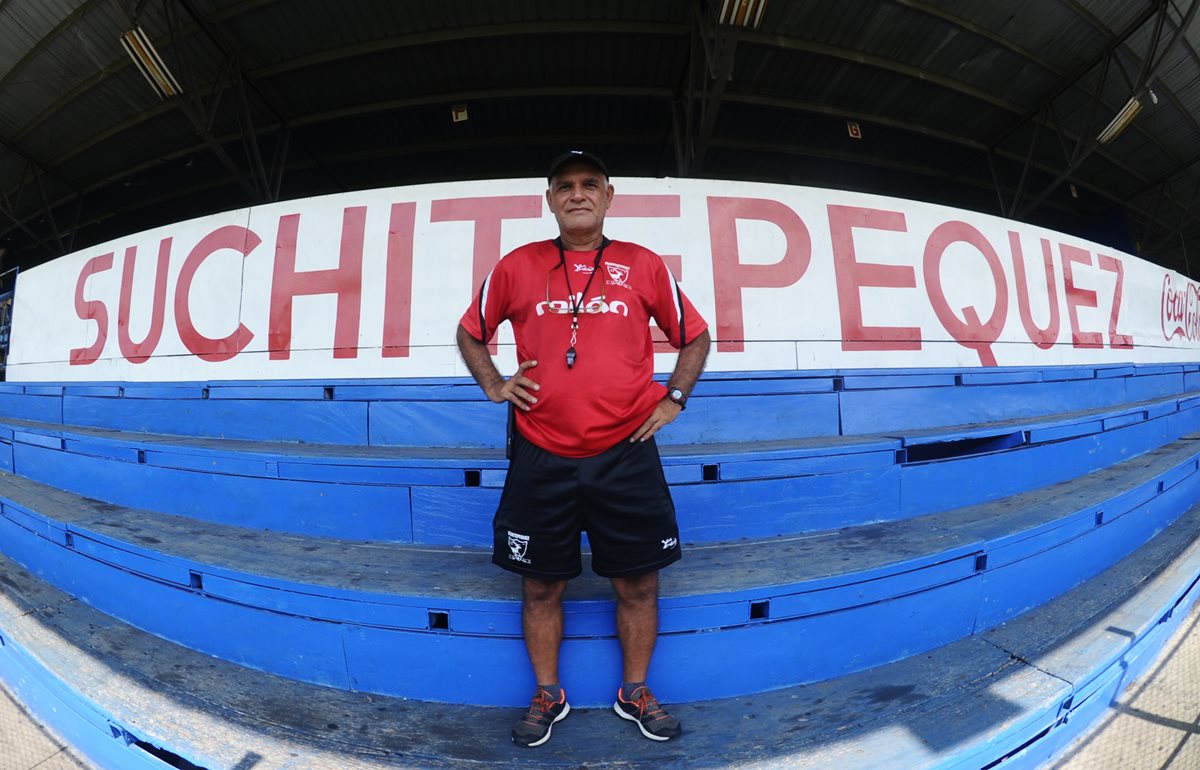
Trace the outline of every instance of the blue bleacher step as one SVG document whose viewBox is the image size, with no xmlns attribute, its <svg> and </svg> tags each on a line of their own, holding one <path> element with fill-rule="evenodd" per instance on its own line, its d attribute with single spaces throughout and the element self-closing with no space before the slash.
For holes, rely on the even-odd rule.
<svg viewBox="0 0 1200 770">
<path fill-rule="evenodd" d="M 1083 474 L 1200 429 L 1200 396 L 1175 396 L 1091 410 L 1073 411 L 1042 418 L 868 435 L 663 447 L 664 465 L 688 539 L 695 542 L 767 537 L 905 518 L 994 499 Z M 438 545 L 485 545 L 507 466 L 499 450 L 302 444 L 158 435 L 0 418 L 0 468 L 119 505 L 136 505 L 229 524 L 303 534 Z"/>
<path fill-rule="evenodd" d="M 686 728 L 683 738 L 663 745 L 647 741 L 607 709 L 575 709 L 545 746 L 532 751 L 513 747 L 507 735 L 520 710 L 446 705 L 319 687 L 248 669 L 192 651 L 126 625 L 62 593 L 3 556 L 0 563 L 0 677 L 17 684 L 18 695 L 78 747 L 111 768 L 162 768 L 146 758 L 149 751 L 182 758 L 202 768 L 308 769 L 379 768 L 549 768 L 725 768 L 750 766 L 828 770 L 978 770 L 1004 760 L 1004 768 L 1033 768 L 1088 724 L 1085 718 L 1142 670 L 1194 602 L 1200 566 L 1200 505 L 1128 557 L 1055 600 L 997 628 L 897 662 L 821 682 L 747 696 L 671 706 Z M 510 677 L 513 672 L 497 665 L 489 676 Z M 809 655 L 826 651 L 800 639 Z"/>
<path fill-rule="evenodd" d="M 1200 442 L 1185 438 L 1093 474 L 992 503 L 901 521 L 790 537 L 726 542 L 689 548 L 683 561 L 663 572 L 661 659 L 689 660 L 688 667 L 655 669 L 659 690 L 675 702 L 702 700 L 828 678 L 913 655 L 984 630 L 1052 599 L 1129 552 L 1166 527 L 1200 496 Z M 239 663 L 330 686 L 414 697 L 440 682 L 445 694 L 476 704 L 515 705 L 532 685 L 520 635 L 519 579 L 492 566 L 487 550 L 353 542 L 250 530 L 103 503 L 7 474 L 0 474 L 0 534 L 9 555 L 84 601 L 144 629 Z M 584 705 L 602 702 L 620 666 L 608 583 L 587 572 L 568 591 L 564 664 L 586 666 L 575 696 Z M 507 679 L 490 679 L 485 673 L 496 665 L 515 673 Z M 424 664 L 396 671 L 396 656 Z M 804 655 L 804 644 L 825 650 L 820 656 Z"/>
<path fill-rule="evenodd" d="M 1094 365 L 1035 368 L 807 371 L 707 372 L 696 386 L 688 417 L 662 438 L 667 445 L 889 432 L 920 427 L 991 422 L 1016 416 L 1034 418 L 1073 410 L 1097 408 L 1198 389 L 1200 376 L 1193 365 Z M 431 446 L 501 447 L 505 411 L 486 401 L 472 379 L 459 377 L 410 380 L 245 381 L 219 382 L 0 383 L 0 413 L 36 420 L 159 433 L 356 445 L 423 444 Z"/>
</svg>

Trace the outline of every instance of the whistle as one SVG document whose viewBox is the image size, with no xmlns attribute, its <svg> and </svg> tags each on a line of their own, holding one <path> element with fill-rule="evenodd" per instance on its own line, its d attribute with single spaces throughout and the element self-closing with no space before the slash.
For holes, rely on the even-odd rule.
<svg viewBox="0 0 1200 770">
<path fill-rule="evenodd" d="M 566 351 L 566 362 L 569 369 L 572 368 L 576 360 L 576 351 L 573 345 Z"/>
</svg>

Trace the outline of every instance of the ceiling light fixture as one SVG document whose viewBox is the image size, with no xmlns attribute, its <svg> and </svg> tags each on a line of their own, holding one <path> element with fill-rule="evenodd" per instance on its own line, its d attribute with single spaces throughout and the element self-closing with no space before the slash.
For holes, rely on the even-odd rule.
<svg viewBox="0 0 1200 770">
<path fill-rule="evenodd" d="M 718 17 L 719 23 L 730 26 L 738 26 L 749 29 L 757 29 L 761 23 L 767 0 L 723 0 Z"/>
<path fill-rule="evenodd" d="M 1142 104 L 1139 98 L 1135 93 L 1125 105 L 1098 136 L 1097 141 L 1102 145 L 1110 143 L 1124 131 L 1142 109 Z"/>
<path fill-rule="evenodd" d="M 121 43 L 127 53 L 155 92 L 163 100 L 182 93 L 182 88 L 140 26 L 136 26 L 122 34 Z"/>
</svg>

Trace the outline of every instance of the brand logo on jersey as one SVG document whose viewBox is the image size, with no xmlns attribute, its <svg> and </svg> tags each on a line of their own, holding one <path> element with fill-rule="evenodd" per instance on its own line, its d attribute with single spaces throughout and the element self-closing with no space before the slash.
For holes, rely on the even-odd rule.
<svg viewBox="0 0 1200 770">
<path fill-rule="evenodd" d="M 507 541 L 510 552 L 509 559 L 517 561 L 526 564 L 531 564 L 531 560 L 526 558 L 525 559 L 530 540 L 530 536 L 515 533 L 508 531 L 507 535 L 508 537 Z"/>
<path fill-rule="evenodd" d="M 595 314 L 618 313 L 625 317 L 629 316 L 629 309 L 626 303 L 620 300 L 606 301 L 603 296 L 596 296 L 584 303 L 582 299 L 582 293 L 576 293 L 575 298 L 575 303 L 579 303 L 579 313 L 584 314 Z M 535 307 L 536 315 L 541 316 L 548 312 L 555 314 L 571 314 L 573 305 L 566 300 L 551 300 L 539 302 Z"/>
<path fill-rule="evenodd" d="M 631 271 L 630 267 L 606 261 L 605 266 L 611 280 L 608 283 L 624 287 L 628 287 L 627 282 Z"/>
<path fill-rule="evenodd" d="M 673 548 L 677 545 L 678 541 L 676 537 L 672 537 L 665 539 L 661 540 L 663 550 L 669 550 Z"/>
<path fill-rule="evenodd" d="M 574 272 L 578 273 L 591 274 L 594 272 L 594 266 L 589 264 L 581 263 L 575 263 L 573 267 L 574 267 Z"/>
</svg>

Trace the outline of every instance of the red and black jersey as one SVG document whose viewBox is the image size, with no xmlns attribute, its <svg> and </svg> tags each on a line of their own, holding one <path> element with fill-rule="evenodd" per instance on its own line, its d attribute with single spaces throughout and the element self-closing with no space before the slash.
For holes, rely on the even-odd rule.
<svg viewBox="0 0 1200 770">
<path fill-rule="evenodd" d="M 513 326 L 519 361 L 535 360 L 539 363 L 525 374 L 541 386 L 531 410 L 517 412 L 517 425 L 523 436 L 545 450 L 564 457 L 594 456 L 629 437 L 648 417 L 665 394 L 665 388 L 652 380 L 654 365 L 650 323 L 653 319 L 677 349 L 707 330 L 707 324 L 682 292 L 660 256 L 636 244 L 610 240 L 598 251 L 561 251 L 554 240 L 524 245 L 503 257 L 484 281 L 473 303 L 462 316 L 461 324 L 472 337 L 484 343 L 491 341 L 499 324 L 507 319 Z M 574 367 L 567 367 L 574 304 L 579 306 Z"/>
</svg>

